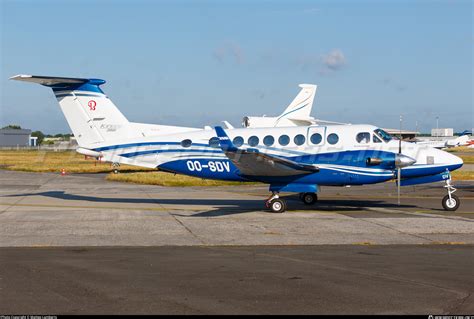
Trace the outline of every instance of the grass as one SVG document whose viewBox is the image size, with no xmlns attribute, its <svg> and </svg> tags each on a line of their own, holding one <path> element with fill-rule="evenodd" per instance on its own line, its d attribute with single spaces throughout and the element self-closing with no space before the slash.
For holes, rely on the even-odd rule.
<svg viewBox="0 0 474 319">
<path fill-rule="evenodd" d="M 474 155 L 470 156 L 472 155 L 464 155 L 460 156 L 463 160 L 465 164 L 474 164 Z"/>
<path fill-rule="evenodd" d="M 233 182 L 223 181 L 204 179 L 183 175 L 164 172 L 152 171 L 154 172 L 142 172 L 128 173 L 110 174 L 107 176 L 107 180 L 140 184 L 167 186 L 212 186 L 235 185 L 240 185 L 245 184 L 240 182 Z"/>
<path fill-rule="evenodd" d="M 37 150 L 2 150 L 0 153 L 0 168 L 10 170 L 33 172 L 59 172 L 64 168 L 67 173 L 111 173 L 111 167 L 110 163 L 99 162 L 93 159 L 86 160 L 84 156 L 79 154 L 74 151 L 58 151 L 60 152 Z M 239 185 L 242 183 L 200 179 L 184 175 L 175 175 L 170 173 L 158 172 L 155 170 L 126 165 L 120 167 L 120 174 L 109 174 L 106 180 L 143 184 L 170 186 L 211 186 L 234 185 Z M 453 180 L 474 180 L 474 171 L 459 170 L 452 172 Z M 473 155 L 460 155 L 466 164 L 474 164 L 474 150 L 466 148 L 465 152 L 471 152 L 472 150 Z"/>
<path fill-rule="evenodd" d="M 115 174 L 111 173 L 112 169 L 110 163 L 99 162 L 90 158 L 86 160 L 84 156 L 74 151 L 64 151 L 22 150 L 18 151 L 14 150 L 2 150 L 0 153 L 0 168 L 9 170 L 31 172 L 55 172 L 60 173 L 63 167 L 67 173 L 110 173 L 106 180 L 143 184 L 170 186 L 211 186 L 234 185 L 239 185 L 242 183 L 211 180 L 205 180 L 184 175 L 175 175 L 170 173 L 158 172 L 156 170 L 127 165 L 120 165 L 120 174 Z"/>
<path fill-rule="evenodd" d="M 0 153 L 0 168 L 10 170 L 32 172 L 60 172 L 64 168 L 67 173 L 104 173 L 111 172 L 111 167 L 110 163 L 99 162 L 94 159 L 85 160 L 84 154 L 83 156 L 74 151 L 60 151 L 56 152 L 52 151 L 34 150 L 2 150 Z M 144 171 L 149 169 L 126 165 L 121 165 L 120 170 L 124 172 L 131 171 Z"/>
<path fill-rule="evenodd" d="M 457 170 L 453 172 L 452 171 L 451 176 L 454 181 L 469 180 L 474 180 L 474 171 Z"/>
<path fill-rule="evenodd" d="M 462 152 L 466 152 L 473 153 L 474 155 L 474 149 L 467 146 L 461 146 L 459 147 L 448 148 L 444 150 L 451 153 Z"/>
</svg>

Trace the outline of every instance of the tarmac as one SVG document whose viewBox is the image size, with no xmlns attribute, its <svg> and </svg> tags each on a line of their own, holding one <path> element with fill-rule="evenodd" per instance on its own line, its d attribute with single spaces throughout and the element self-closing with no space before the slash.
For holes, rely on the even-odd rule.
<svg viewBox="0 0 474 319">
<path fill-rule="evenodd" d="M 214 187 L 164 187 L 108 182 L 103 174 L 82 174 L 62 176 L 58 173 L 31 173 L 0 170 L 0 314 L 299 314 L 474 314 L 474 184 L 468 181 L 455 183 L 462 206 L 454 213 L 442 210 L 441 199 L 446 193 L 442 183 L 403 187 L 401 205 L 397 206 L 396 185 L 392 183 L 355 187 L 322 187 L 317 205 L 305 206 L 295 195 L 283 194 L 288 201 L 288 211 L 282 214 L 271 213 L 263 207 L 268 193 L 267 186 L 253 185 Z"/>
<path fill-rule="evenodd" d="M 130 246 L 261 245 L 313 245 L 368 244 L 374 245 L 451 243 L 474 244 L 474 186 L 472 182 L 456 183 L 457 194 L 461 200 L 461 207 L 455 212 L 445 212 L 441 205 L 441 199 L 446 194 L 442 183 L 426 186 L 402 187 L 401 206 L 397 205 L 395 183 L 353 187 L 322 187 L 317 205 L 305 206 L 294 194 L 287 197 L 289 210 L 282 214 L 271 213 L 264 206 L 264 199 L 269 196 L 267 186 L 251 185 L 216 187 L 165 187 L 109 182 L 100 174 L 62 176 L 56 173 L 32 173 L 0 171 L 0 247 L 101 246 Z"/>
</svg>

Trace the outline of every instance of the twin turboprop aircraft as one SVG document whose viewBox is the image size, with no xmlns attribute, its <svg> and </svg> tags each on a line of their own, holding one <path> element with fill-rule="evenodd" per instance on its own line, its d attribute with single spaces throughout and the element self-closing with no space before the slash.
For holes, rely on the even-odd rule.
<svg viewBox="0 0 474 319">
<path fill-rule="evenodd" d="M 281 191 L 299 193 L 302 201 L 308 205 L 316 203 L 320 186 L 342 186 L 381 183 L 397 178 L 399 186 L 445 181 L 448 194 L 441 201 L 446 210 L 455 211 L 461 202 L 454 193 L 456 189 L 451 184 L 450 172 L 461 167 L 463 163 L 459 157 L 437 149 L 396 140 L 380 128 L 372 125 L 321 125 L 227 129 L 218 126 L 214 129 L 204 129 L 135 123 L 129 122 L 100 88 L 106 81 L 98 79 L 51 77 L 45 76 L 17 75 L 10 79 L 37 83 L 52 89 L 79 145 L 79 153 L 99 158 L 117 165 L 121 163 L 157 169 L 164 171 L 211 179 L 247 182 L 256 181 L 268 184 L 272 194 L 266 201 L 266 206 L 274 212 L 286 211 L 286 201 L 278 195 Z"/>
</svg>

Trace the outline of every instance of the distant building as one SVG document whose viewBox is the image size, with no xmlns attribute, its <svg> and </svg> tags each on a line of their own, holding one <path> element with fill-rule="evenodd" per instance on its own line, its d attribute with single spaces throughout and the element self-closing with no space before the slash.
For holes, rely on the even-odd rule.
<svg viewBox="0 0 474 319">
<path fill-rule="evenodd" d="M 454 136 L 454 132 L 453 128 L 438 128 L 434 129 L 434 127 L 431 131 L 431 136 L 434 137 L 450 137 Z"/>
<path fill-rule="evenodd" d="M 396 129 L 384 128 L 385 131 L 391 135 L 398 138 L 401 134 L 402 138 L 402 140 L 409 140 L 414 139 L 418 134 L 419 136 L 420 132 L 405 130 Z"/>
<path fill-rule="evenodd" d="M 0 130 L 0 147 L 26 147 L 31 146 L 31 130 L 27 129 L 16 129 L 4 128 Z"/>
</svg>

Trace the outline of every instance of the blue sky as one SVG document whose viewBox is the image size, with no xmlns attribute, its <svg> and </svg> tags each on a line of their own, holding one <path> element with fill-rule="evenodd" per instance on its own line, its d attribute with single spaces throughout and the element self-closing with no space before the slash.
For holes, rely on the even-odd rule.
<svg viewBox="0 0 474 319">
<path fill-rule="evenodd" d="M 7 80 L 10 76 L 22 73 L 26 74 L 100 78 L 108 80 L 103 89 L 130 121 L 138 122 L 193 126 L 214 125 L 225 119 L 238 126 L 244 115 L 278 115 L 297 94 L 299 83 L 315 83 L 318 88 L 312 115 L 326 120 L 373 124 L 385 127 L 398 127 L 399 114 L 403 114 L 405 128 L 425 131 L 436 126 L 437 115 L 440 127 L 454 127 L 457 132 L 474 127 L 473 102 L 473 5 L 471 1 L 155 1 L 52 1 L 0 0 L 1 19 L 0 126 L 15 123 L 24 127 L 49 133 L 70 131 L 51 91 L 44 87 Z"/>
</svg>

